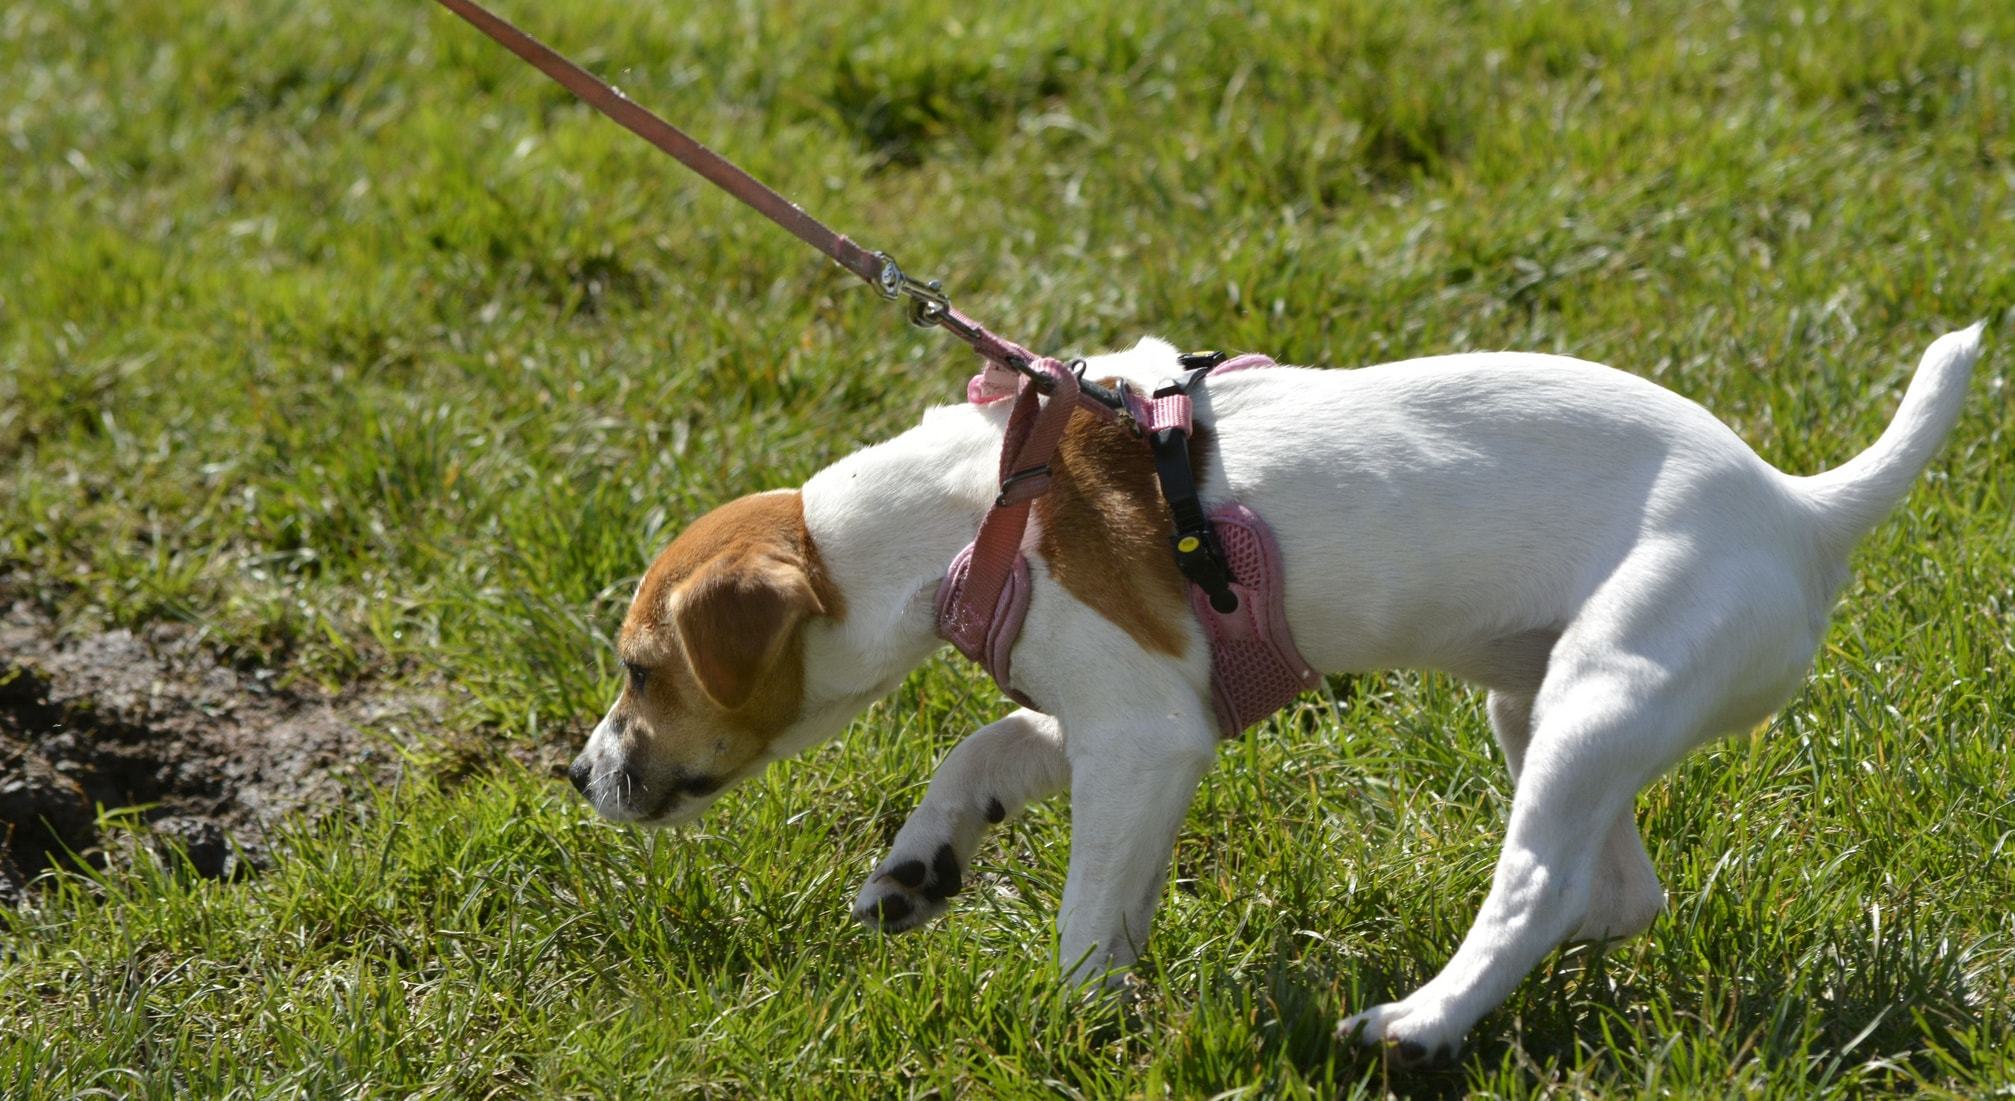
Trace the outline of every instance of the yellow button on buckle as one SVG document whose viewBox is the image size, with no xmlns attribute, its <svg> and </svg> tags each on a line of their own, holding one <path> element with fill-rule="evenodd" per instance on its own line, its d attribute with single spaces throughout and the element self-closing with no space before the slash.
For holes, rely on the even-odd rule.
<svg viewBox="0 0 2015 1101">
<path fill-rule="evenodd" d="M 1178 551 L 1186 554 L 1195 552 L 1200 546 L 1200 540 L 1194 536 L 1183 536 L 1177 544 Z"/>
</svg>

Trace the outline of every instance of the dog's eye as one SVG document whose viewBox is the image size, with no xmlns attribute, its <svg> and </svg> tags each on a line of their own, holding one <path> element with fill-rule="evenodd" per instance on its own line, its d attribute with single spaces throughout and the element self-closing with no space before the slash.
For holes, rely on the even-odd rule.
<svg viewBox="0 0 2015 1101">
<path fill-rule="evenodd" d="M 624 662 L 628 675 L 630 688 L 634 691 L 641 693 L 644 689 L 648 674 L 648 670 L 642 665 L 632 662 Z"/>
</svg>

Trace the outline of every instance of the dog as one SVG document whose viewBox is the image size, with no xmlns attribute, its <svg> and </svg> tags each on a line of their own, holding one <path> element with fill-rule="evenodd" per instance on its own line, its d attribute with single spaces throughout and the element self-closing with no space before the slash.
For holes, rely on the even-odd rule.
<svg viewBox="0 0 2015 1101">
<path fill-rule="evenodd" d="M 1891 424 L 1872 447 L 1838 468 L 1805 478 L 1776 471 L 1701 406 L 1634 375 L 1570 357 L 1514 353 L 1456 354 L 1343 371 L 1275 367 L 1210 380 L 1196 395 L 1195 461 L 1206 505 L 1238 500 L 1262 516 L 1279 539 L 1292 641 L 1321 670 L 1344 673 L 1400 667 L 1443 671 L 1486 690 L 1489 721 L 1515 784 L 1503 851 L 1475 922 L 1441 972 L 1407 997 L 1348 1017 L 1339 1032 L 1419 1060 L 1445 1055 L 1558 944 L 1627 938 L 1647 929 L 1666 902 L 1632 815 L 1635 794 L 1695 746 L 1755 727 L 1794 695 L 1810 667 L 1857 541 L 1896 507 L 1958 418 L 1985 323 L 1941 337 L 1928 348 Z M 802 486 L 738 498 L 693 521 L 648 567 L 618 634 L 627 683 L 569 770 L 602 817 L 653 826 L 689 821 L 734 783 L 830 737 L 944 645 L 934 632 L 934 593 L 996 495 L 1007 403 L 933 408 L 914 429 L 837 461 Z M 951 750 L 852 908 L 861 923 L 890 933 L 916 928 L 944 911 L 988 827 L 1068 787 L 1074 836 L 1058 922 L 1059 965 L 1074 980 L 1112 979 L 1142 951 L 1186 810 L 1217 752 L 1206 645 L 1165 542 L 1171 528 L 1146 448 L 1118 425 L 1078 415 L 1066 431 L 1026 540 L 1033 596 L 1012 661 L 1014 687 L 1038 703 L 981 728 Z M 1175 349 L 1154 339 L 1088 363 L 1085 378 L 1124 379 L 1149 390 L 1178 371 Z"/>
</svg>

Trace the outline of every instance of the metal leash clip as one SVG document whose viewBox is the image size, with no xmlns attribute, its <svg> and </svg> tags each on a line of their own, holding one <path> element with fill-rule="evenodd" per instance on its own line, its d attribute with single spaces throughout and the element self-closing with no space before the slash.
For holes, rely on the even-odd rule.
<svg viewBox="0 0 2015 1101">
<path fill-rule="evenodd" d="M 909 320 L 912 325 L 921 328 L 931 328 L 942 323 L 950 306 L 949 298 L 942 292 L 942 283 L 935 279 L 922 284 L 910 283 L 905 289 L 913 300 L 909 310 Z"/>
<path fill-rule="evenodd" d="M 999 348 L 1001 342 L 955 311 L 939 280 L 919 281 L 907 276 L 888 253 L 878 251 L 872 254 L 880 265 L 874 285 L 884 297 L 893 300 L 906 297 L 911 300 L 907 317 L 912 324 L 921 328 L 943 327 L 976 348 L 982 348 L 982 341 Z M 1080 359 L 1072 362 L 1072 369 L 1079 379 L 1081 394 L 1115 411 L 1125 411 L 1123 392 L 1106 388 L 1083 378 L 1085 363 Z M 1038 392 L 1047 395 L 1053 391 L 1054 381 L 1039 371 L 1017 348 L 1011 358 L 989 357 L 1030 380 Z"/>
<path fill-rule="evenodd" d="M 932 280 L 920 282 L 910 279 L 888 253 L 878 251 L 873 255 L 881 263 L 875 288 L 885 297 L 892 300 L 904 297 L 910 298 L 909 319 L 911 324 L 921 328 L 935 327 L 943 322 L 950 308 L 949 297 L 943 292 L 942 281 Z"/>
</svg>

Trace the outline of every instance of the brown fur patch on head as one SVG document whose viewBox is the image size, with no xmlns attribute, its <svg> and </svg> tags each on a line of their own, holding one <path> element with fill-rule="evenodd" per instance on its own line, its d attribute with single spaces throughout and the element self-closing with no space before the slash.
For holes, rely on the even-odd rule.
<svg viewBox="0 0 2015 1101">
<path fill-rule="evenodd" d="M 1176 568 L 1169 542 L 1174 526 L 1162 497 L 1148 445 L 1120 425 L 1089 416 L 1073 417 L 1051 462 L 1052 488 L 1036 502 L 1035 512 L 1042 526 L 1038 548 L 1060 586 L 1126 632 L 1146 650 L 1179 657 L 1185 642 L 1186 582 Z"/>
<path fill-rule="evenodd" d="M 823 610 L 802 570 L 766 557 L 725 561 L 702 571 L 671 600 L 679 639 L 690 670 L 707 697 L 726 711 L 746 708 L 765 674 L 778 665 L 784 648 L 796 639 L 796 627 L 806 618 Z"/>
<path fill-rule="evenodd" d="M 622 628 L 624 634 L 655 629 L 667 617 L 669 594 L 707 565 L 724 556 L 739 558 L 765 553 L 803 566 L 816 595 L 835 617 L 842 615 L 838 591 L 834 589 L 806 527 L 801 493 L 795 489 L 749 495 L 723 504 L 690 523 L 659 555 L 648 570 Z"/>
<path fill-rule="evenodd" d="M 746 496 L 718 507 L 692 523 L 663 550 L 644 576 L 619 635 L 619 652 L 634 673 L 614 713 L 622 719 L 630 755 L 645 764 L 649 780 L 664 786 L 725 779 L 761 755 L 773 739 L 799 717 L 803 703 L 803 627 L 812 617 L 840 617 L 845 610 L 805 526 L 801 494 L 794 490 Z"/>
</svg>

